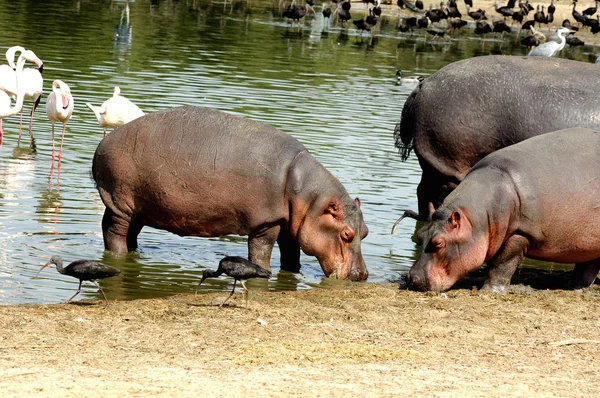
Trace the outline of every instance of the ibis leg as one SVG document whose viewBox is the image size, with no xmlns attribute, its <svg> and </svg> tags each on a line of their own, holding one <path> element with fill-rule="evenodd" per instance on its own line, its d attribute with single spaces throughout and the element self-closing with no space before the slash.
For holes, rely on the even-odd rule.
<svg viewBox="0 0 600 398">
<path fill-rule="evenodd" d="M 219 307 L 222 308 L 222 307 L 229 299 L 234 293 L 237 281 L 238 280 L 234 280 L 234 283 L 233 288 L 230 294 L 226 299 Z"/>
<path fill-rule="evenodd" d="M 109 302 L 103 290 L 99 284 L 96 280 L 91 280 L 91 282 L 95 284 L 98 288 L 102 294 L 105 300 L 105 304 L 106 302 L 104 309 L 105 309 L 109 306 Z"/>
<path fill-rule="evenodd" d="M 82 281 L 83 280 L 80 280 L 78 289 L 76 293 L 65 302 L 67 304 L 69 304 L 73 298 L 79 294 L 81 289 Z"/>
<path fill-rule="evenodd" d="M 245 295 L 245 300 L 246 310 L 248 310 L 248 290 L 243 280 L 240 280 L 241 283 L 243 287 Z"/>
</svg>

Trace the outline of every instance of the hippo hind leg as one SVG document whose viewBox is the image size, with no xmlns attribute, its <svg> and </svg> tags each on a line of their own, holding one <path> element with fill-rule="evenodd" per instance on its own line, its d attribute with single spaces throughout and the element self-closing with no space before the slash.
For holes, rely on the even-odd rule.
<svg viewBox="0 0 600 398">
<path fill-rule="evenodd" d="M 589 287 L 594 281 L 598 275 L 598 273 L 600 270 L 600 259 L 597 259 L 590 261 L 576 264 L 573 271 L 573 276 L 571 282 L 571 287 L 576 289 L 579 288 Z"/>
<path fill-rule="evenodd" d="M 105 249 L 106 250 L 118 253 L 125 253 L 129 250 L 135 250 L 137 247 L 137 236 L 144 225 L 138 221 L 132 222 L 132 219 L 125 219 L 118 215 L 110 209 L 106 208 L 102 221 L 102 226 Z"/>
</svg>

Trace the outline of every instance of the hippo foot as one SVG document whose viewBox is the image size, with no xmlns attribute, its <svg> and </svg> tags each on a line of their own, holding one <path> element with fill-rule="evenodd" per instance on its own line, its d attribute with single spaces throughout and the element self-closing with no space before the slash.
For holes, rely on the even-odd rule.
<svg viewBox="0 0 600 398">
<path fill-rule="evenodd" d="M 481 287 L 480 291 L 485 292 L 501 294 L 505 294 L 508 293 L 509 289 L 509 285 L 501 284 L 496 284 L 486 281 L 482 287 Z"/>
</svg>

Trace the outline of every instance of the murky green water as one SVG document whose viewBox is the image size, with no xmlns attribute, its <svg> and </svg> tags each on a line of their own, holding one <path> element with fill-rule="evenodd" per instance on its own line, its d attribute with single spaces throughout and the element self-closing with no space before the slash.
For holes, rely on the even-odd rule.
<svg viewBox="0 0 600 398">
<path fill-rule="evenodd" d="M 372 37 L 358 35 L 353 27 L 328 26 L 319 13 L 293 26 L 283 19 L 277 2 L 253 1 L 249 9 L 246 2 L 160 1 L 138 0 L 129 4 L 129 25 L 124 2 L 77 1 L 0 1 L 0 52 L 17 43 L 33 51 L 44 61 L 44 97 L 34 117 L 35 150 L 29 150 L 26 139 L 17 147 L 18 117 L 4 119 L 5 141 L 0 150 L 0 304 L 36 302 L 48 303 L 66 300 L 78 286 L 76 280 L 46 269 L 37 280 L 34 276 L 40 266 L 56 253 L 68 261 L 85 258 L 103 261 L 123 269 L 122 276 L 101 281 L 109 298 L 127 299 L 193 292 L 202 268 L 214 268 L 223 255 L 246 255 L 246 238 L 226 237 L 219 239 L 183 238 L 147 227 L 139 237 L 140 252 L 119 260 L 104 253 L 100 223 L 104 208 L 90 176 L 92 156 L 103 132 L 84 103 L 99 105 L 113 94 L 114 86 L 148 113 L 181 105 L 203 105 L 272 124 L 298 138 L 346 187 L 350 194 L 361 198 L 365 220 L 371 231 L 362 248 L 373 283 L 394 280 L 409 269 L 415 259 L 414 220 L 405 220 L 393 237 L 388 232 L 402 209 L 416 208 L 415 190 L 420 173 L 415 157 L 402 164 L 393 146 L 392 132 L 403 104 L 413 87 L 394 85 L 396 68 L 426 76 L 447 64 L 463 58 L 494 53 L 524 54 L 527 49 L 505 42 L 467 37 L 440 41 L 425 40 L 422 32 L 402 35 L 395 30 L 397 17 L 383 18 Z M 45 99 L 55 78 L 69 83 L 75 99 L 75 112 L 68 123 L 61 172 L 50 177 L 51 155 L 50 124 L 45 115 Z M 324 280 L 316 258 L 302 255 L 303 268 L 299 274 L 280 272 L 274 257 L 274 275 L 267 288 L 275 290 L 305 289 L 337 282 Z M 568 49 L 566 56 L 584 60 L 595 59 L 592 48 Z M 203 291 L 231 289 L 231 279 L 207 281 Z M 100 297 L 91 285 L 83 290 L 81 297 Z M 31 101 L 26 101 L 25 112 L 31 109 Z M 355 18 L 365 16 L 353 11 Z"/>
</svg>

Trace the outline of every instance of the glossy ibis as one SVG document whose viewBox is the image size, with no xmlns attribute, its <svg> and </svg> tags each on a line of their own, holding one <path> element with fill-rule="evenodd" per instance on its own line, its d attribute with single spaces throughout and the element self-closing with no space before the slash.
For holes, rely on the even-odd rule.
<svg viewBox="0 0 600 398">
<path fill-rule="evenodd" d="M 79 279 L 79 286 L 76 293 L 65 302 L 70 303 L 72 299 L 80 293 L 81 287 L 83 281 L 89 281 L 93 283 L 98 287 L 104 298 L 106 303 L 104 309 L 108 308 L 109 302 L 101 287 L 97 282 L 98 279 L 103 279 L 109 277 L 115 276 L 120 274 L 120 270 L 116 268 L 100 263 L 88 260 L 78 260 L 71 263 L 64 268 L 61 256 L 54 255 L 47 263 L 42 266 L 36 275 L 36 278 L 43 269 L 52 265 L 55 265 L 59 273 Z"/>
<path fill-rule="evenodd" d="M 583 15 L 587 16 L 591 16 L 595 14 L 597 12 L 598 0 L 596 0 L 595 3 L 596 4 L 592 7 L 589 7 L 583 10 L 582 13 Z"/>
<path fill-rule="evenodd" d="M 234 278 L 234 284 L 231 293 L 219 307 L 222 307 L 234 293 L 237 281 L 241 283 L 245 292 L 246 302 L 246 309 L 248 309 L 248 290 L 244 282 L 246 280 L 252 278 L 269 278 L 271 275 L 271 271 L 263 268 L 242 257 L 236 256 L 228 256 L 220 260 L 217 270 L 204 270 L 200 281 L 196 289 L 195 294 L 197 294 L 199 287 L 206 278 L 218 277 L 224 273 L 229 276 Z"/>
</svg>

